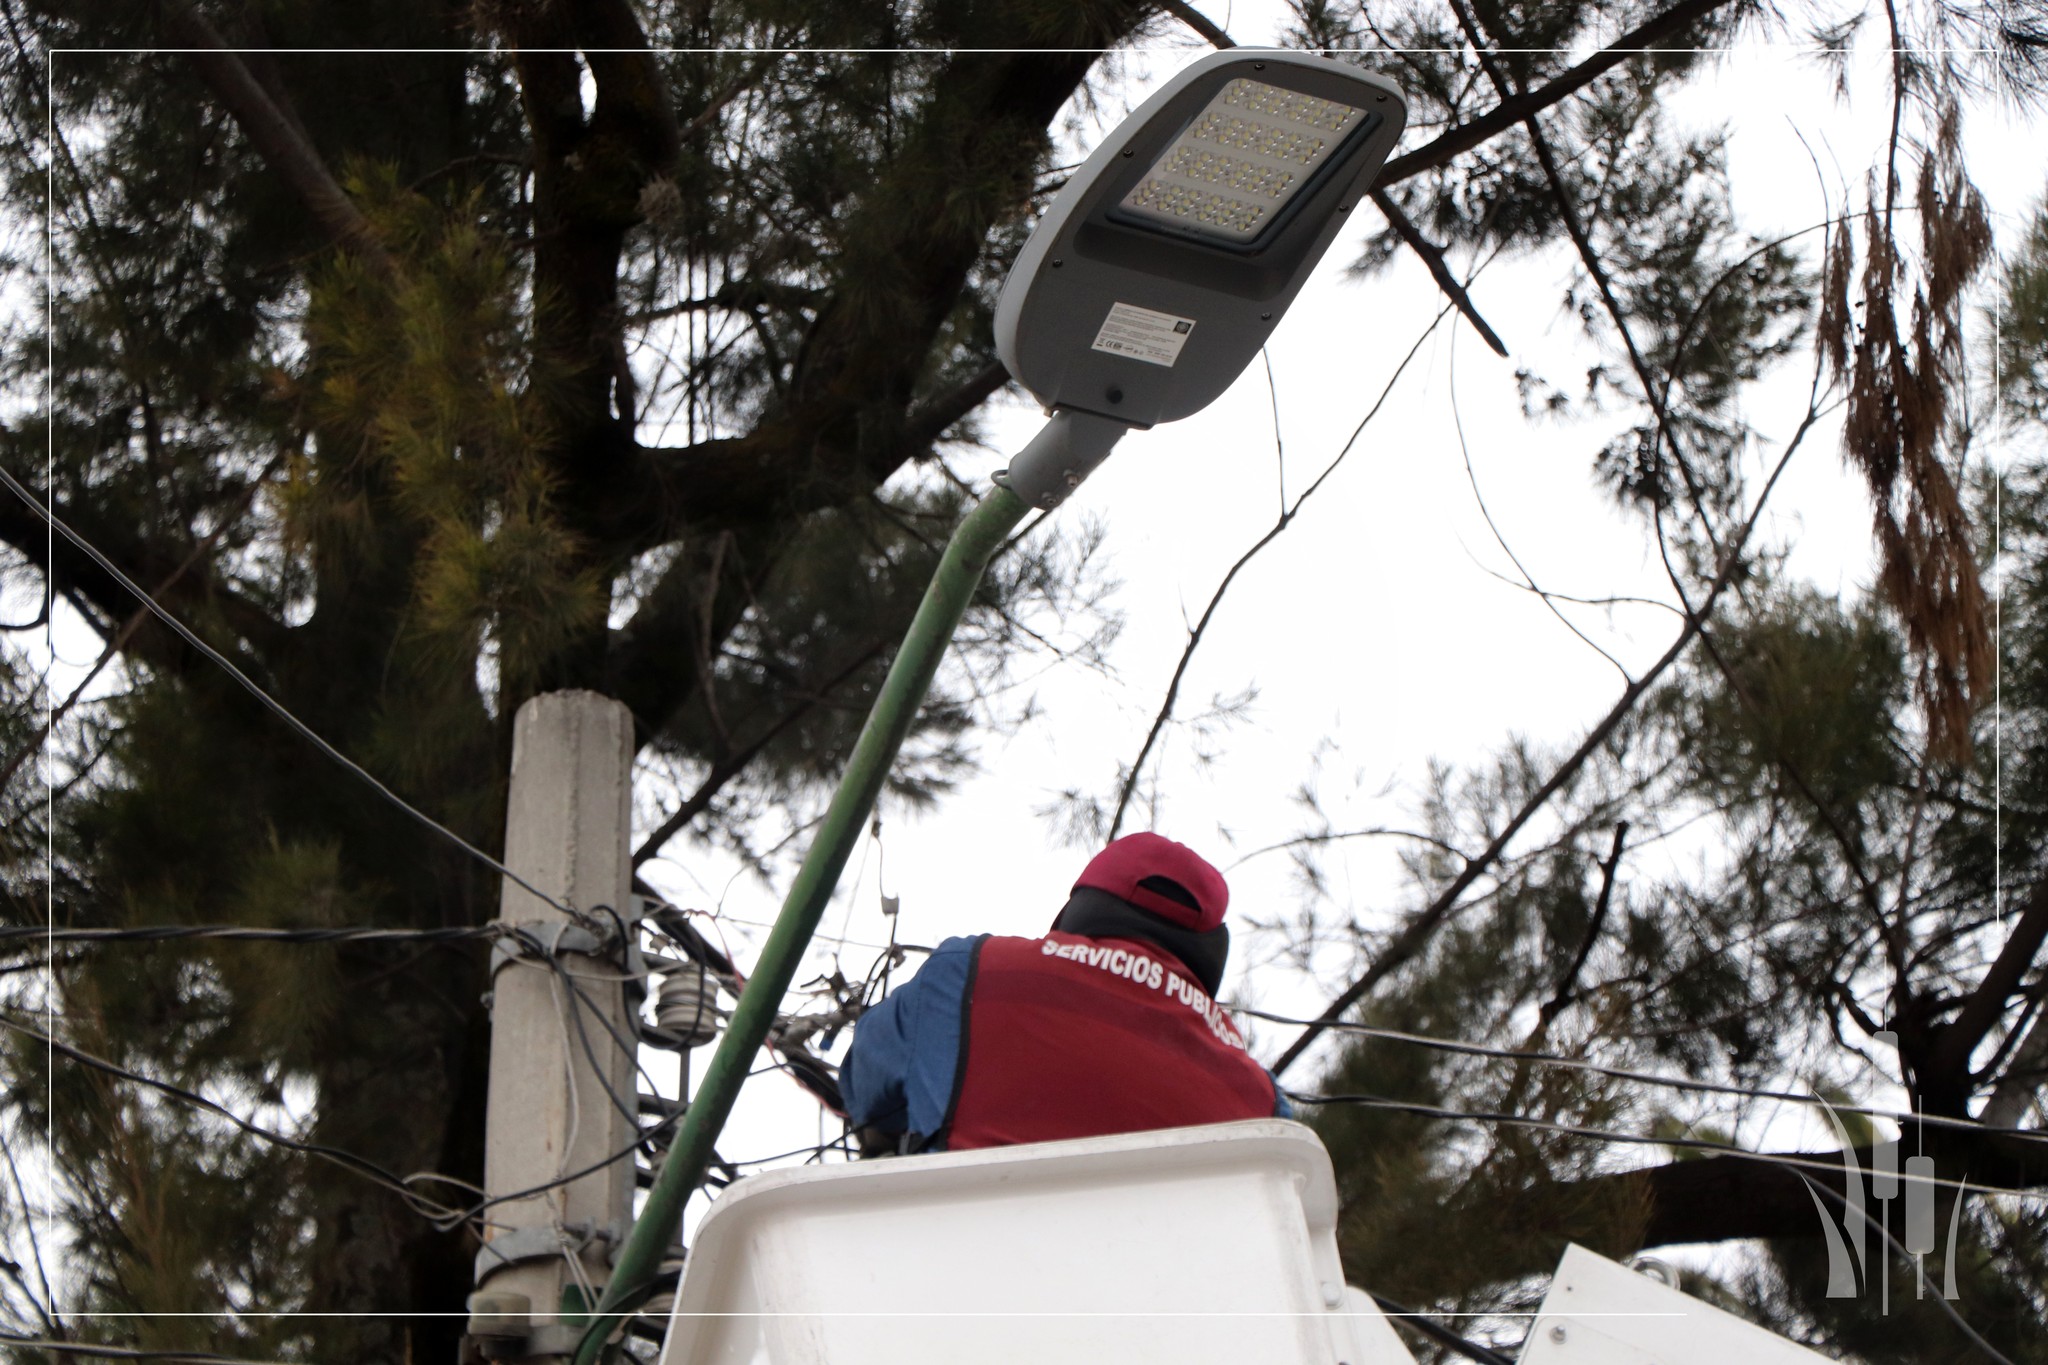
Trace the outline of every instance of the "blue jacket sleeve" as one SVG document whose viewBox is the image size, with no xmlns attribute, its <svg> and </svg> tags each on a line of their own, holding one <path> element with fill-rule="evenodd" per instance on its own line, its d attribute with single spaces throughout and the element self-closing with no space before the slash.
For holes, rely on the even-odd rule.
<svg viewBox="0 0 2048 1365">
<path fill-rule="evenodd" d="M 1267 1074 L 1273 1086 L 1275 1098 L 1275 1104 L 1272 1117 L 1284 1119 L 1295 1119 L 1297 1116 L 1293 1106 L 1282 1089 L 1276 1077 L 1268 1070 Z"/>
<path fill-rule="evenodd" d="M 984 936 L 950 938 L 941 943 L 911 981 L 902 984 L 860 1018 L 839 1076 L 848 1119 L 858 1126 L 872 1126 L 884 1132 L 934 1134 L 944 1123 L 962 1058 L 963 1023 L 976 949 Z"/>
</svg>

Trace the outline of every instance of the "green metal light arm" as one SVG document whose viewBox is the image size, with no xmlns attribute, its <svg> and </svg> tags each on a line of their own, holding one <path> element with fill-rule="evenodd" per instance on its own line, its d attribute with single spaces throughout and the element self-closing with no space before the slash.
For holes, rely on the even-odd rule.
<svg viewBox="0 0 2048 1365">
<path fill-rule="evenodd" d="M 756 1053 L 766 1040 L 783 997 L 962 616 L 989 562 L 1032 506 L 1007 487 L 998 487 L 979 503 L 956 530 L 875 701 L 814 842 L 795 877 L 774 926 L 637 1219 L 619 1253 L 602 1298 L 575 1355 L 576 1365 L 593 1365 L 612 1331 L 647 1295 L 648 1285 L 678 1226 L 687 1197 L 700 1183 L 715 1141 L 734 1104 Z"/>
</svg>

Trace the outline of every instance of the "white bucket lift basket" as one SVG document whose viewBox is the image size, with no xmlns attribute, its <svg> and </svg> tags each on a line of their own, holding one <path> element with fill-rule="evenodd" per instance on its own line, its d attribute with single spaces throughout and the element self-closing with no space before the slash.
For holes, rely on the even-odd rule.
<svg viewBox="0 0 2048 1365">
<path fill-rule="evenodd" d="M 1825 1365 L 1826 1357 L 1579 1246 L 1570 1245 L 1561 1260 L 1517 1365 L 1788 1365 Z"/>
<path fill-rule="evenodd" d="M 678 1291 L 661 1365 L 1223 1365 L 1412 1365 L 1412 1358 L 1365 1296 L 1346 1293 L 1335 1240 L 1336 1196 L 1328 1154 L 1308 1128 L 1285 1120 L 1255 1121 L 759 1174 L 731 1187 L 699 1226 Z"/>
</svg>

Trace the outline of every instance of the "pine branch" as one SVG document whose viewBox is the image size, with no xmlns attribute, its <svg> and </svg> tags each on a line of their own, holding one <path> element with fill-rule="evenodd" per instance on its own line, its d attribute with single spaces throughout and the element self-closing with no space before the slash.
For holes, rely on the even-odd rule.
<svg viewBox="0 0 2048 1365">
<path fill-rule="evenodd" d="M 1979 1117 L 1988 1126 L 2015 1127 L 2028 1107 L 2048 1086 L 2048 1009 L 2041 1009 L 2035 1015 L 2024 1036 L 2012 1052 Z"/>
<path fill-rule="evenodd" d="M 911 448 L 914 457 L 1010 382 L 1011 378 L 1005 366 L 998 360 L 990 362 L 948 391 L 931 398 L 910 413 L 906 423 L 905 444 Z"/>
<path fill-rule="evenodd" d="M 815 309 L 826 296 L 822 290 L 767 280 L 742 280 L 727 282 L 705 296 L 683 300 L 625 316 L 623 321 L 626 326 L 633 327 L 690 313 L 720 310 L 745 312 L 766 303 L 793 313 Z"/>
<path fill-rule="evenodd" d="M 1375 182 L 1382 187 L 1439 167 L 1569 97 L 1622 62 L 1678 36 L 1717 10 L 1727 8 L 1735 0 L 1686 0 L 1616 39 L 1614 43 L 1537 89 L 1505 99 L 1488 113 L 1449 130 L 1415 151 L 1389 160 Z"/>
<path fill-rule="evenodd" d="M 41 746 L 54 727 L 77 705 L 90 685 L 152 615 L 148 605 L 139 606 L 105 644 L 99 657 L 62 702 L 47 712 L 34 733 L 0 768 L 0 789 L 4 789 L 22 763 Z M 283 458 L 276 455 L 258 476 L 252 481 L 230 513 L 222 517 L 213 531 L 207 535 L 151 593 L 151 599 L 161 604 L 169 592 L 211 551 L 247 508 L 258 490 L 267 482 Z"/>
<path fill-rule="evenodd" d="M 1384 190 L 1376 185 L 1371 192 L 1372 201 L 1403 241 L 1424 263 L 1439 286 L 1492 350 L 1503 359 L 1510 353 L 1497 334 L 1477 311 L 1465 288 L 1451 271 L 1441 250 L 1427 240 L 1399 206 Z"/>
<path fill-rule="evenodd" d="M 1563 1187 L 1575 1198 L 1597 1199 L 1597 1191 L 1618 1181 L 1639 1186 L 1650 1212 L 1640 1243 L 1642 1247 L 1761 1238 L 1810 1238 L 1822 1235 L 1822 1224 L 1806 1194 L 1799 1166 L 1770 1164 L 1774 1159 L 1835 1167 L 1835 1173 L 1811 1172 L 1803 1177 L 1831 1185 L 1839 1195 L 1844 1186 L 1840 1168 L 1846 1161 L 1862 1172 L 1876 1169 L 1873 1150 L 1866 1145 L 1849 1151 L 1762 1153 L 1752 1156 L 1715 1155 L 1674 1161 L 1657 1167 L 1570 1182 Z M 1968 1151 L 1970 1184 L 2025 1189 L 2048 1184 L 2048 1165 L 2023 1142 L 1972 1136 L 1947 1139 L 1957 1151 Z"/>
<path fill-rule="evenodd" d="M 186 0 L 158 0 L 165 26 L 175 41 L 184 46 L 186 60 L 226 108 L 256 151 L 295 191 L 315 221 L 332 238 L 357 251 L 385 272 L 393 272 L 393 264 L 367 221 L 329 171 L 297 121 L 275 103 L 238 53 L 229 48 L 209 21 Z"/>
<path fill-rule="evenodd" d="M 1971 1056 L 2003 1015 L 2048 939 L 2048 879 L 2037 884 L 1999 953 L 1976 987 L 1965 997 L 1958 1015 L 1935 1031 L 1929 1063 L 1936 1075 L 1966 1076 Z"/>
<path fill-rule="evenodd" d="M 1165 13 L 1177 19 L 1219 50 L 1235 48 L 1237 44 L 1222 28 L 1197 11 L 1184 0 L 1158 0 L 1159 8 Z"/>
<path fill-rule="evenodd" d="M 265 656 L 283 642 L 288 628 L 211 573 L 181 567 L 162 548 L 139 535 L 96 522 L 93 507 L 50 503 L 51 512 L 76 529 L 133 578 L 160 583 L 157 601 L 181 617 L 214 616 L 235 635 Z M 89 620 L 109 639 L 117 632 L 112 623 L 126 621 L 135 609 L 135 598 L 120 581 L 63 537 L 51 539 L 34 494 L 24 487 L 0 494 L 0 541 L 14 549 Z M 197 656 L 164 630 L 135 631 L 124 643 L 131 654 L 167 671 L 179 673 L 192 666 Z"/>
<path fill-rule="evenodd" d="M 1150 726 L 1135 758 L 1124 772 L 1106 838 L 1112 840 L 1117 837 L 1148 760 L 1173 715 L 1179 691 L 1193 657 L 1199 649 L 1218 610 L 1241 571 L 1292 525 L 1304 506 L 1352 452 L 1366 426 L 1374 419 L 1407 367 L 1446 314 L 1445 309 L 1423 330 L 1386 382 L 1373 405 L 1356 426 L 1343 447 L 1317 477 L 1291 504 L 1284 505 L 1272 526 L 1240 554 L 1225 573 L 1196 623 L 1190 628 L 1178 660 Z"/>
<path fill-rule="evenodd" d="M 672 166 L 680 150 L 683 134 L 676 121 L 670 91 L 633 5 L 627 0 L 574 0 L 565 7 L 572 11 L 575 32 L 598 92 L 590 126 L 595 135 L 618 137 L 636 150 L 646 175 L 659 174 Z M 700 127 L 744 86 L 737 84 L 694 120 L 691 132 Z"/>
<path fill-rule="evenodd" d="M 1627 820 L 1616 823 L 1609 857 L 1601 866 L 1602 880 L 1595 908 L 1571 964 L 1551 998 L 1540 1007 L 1538 1033 L 1546 1028 L 1576 998 L 1578 978 L 1607 919 L 1614 879 L 1629 826 Z"/>
<path fill-rule="evenodd" d="M 905 412 L 902 396 L 913 391 L 993 227 L 1015 208 L 1029 185 L 1046 125 L 1085 79 L 1094 59 L 1090 51 L 1024 51 L 960 55 L 930 82 L 934 92 L 900 140 L 905 149 L 843 227 L 848 271 L 857 263 L 860 277 L 832 280 L 791 367 L 786 397 L 747 436 L 710 440 L 682 448 L 636 447 L 589 492 L 590 534 L 641 550 L 672 541 L 692 528 L 730 528 L 841 504 L 871 492 L 1004 381 L 992 364 L 946 397 Z M 963 194 L 946 188 L 961 166 L 977 167 L 993 186 L 1012 181 L 1015 190 Z M 887 309 L 856 305 L 855 297 L 878 280 L 889 280 Z M 1133 4 L 1106 19 L 1119 34 L 1135 24 L 1143 12 Z M 537 88 L 529 101 L 538 120 L 546 92 Z"/>
</svg>

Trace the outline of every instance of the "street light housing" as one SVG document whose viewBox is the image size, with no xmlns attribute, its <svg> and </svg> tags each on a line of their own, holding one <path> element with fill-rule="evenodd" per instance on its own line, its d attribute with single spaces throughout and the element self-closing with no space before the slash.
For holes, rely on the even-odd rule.
<svg viewBox="0 0 2048 1365">
<path fill-rule="evenodd" d="M 1189 416 L 1220 396 L 1256 354 L 1392 150 L 1406 123 L 1399 89 L 1383 77 L 1328 57 L 1276 50 L 1234 49 L 1206 56 L 1172 78 L 1108 137 L 1069 182 L 1032 235 L 1007 279 L 994 322 L 999 354 L 1012 375 L 1045 405 L 1140 428 Z"/>
</svg>

